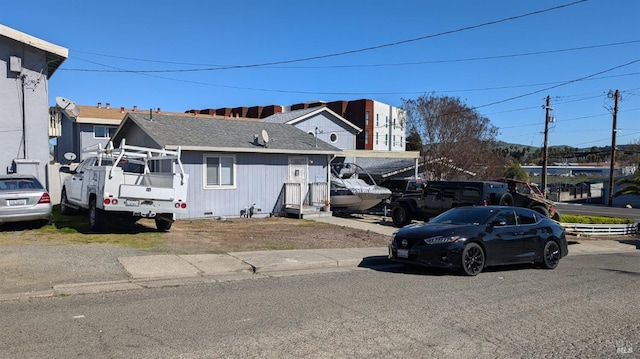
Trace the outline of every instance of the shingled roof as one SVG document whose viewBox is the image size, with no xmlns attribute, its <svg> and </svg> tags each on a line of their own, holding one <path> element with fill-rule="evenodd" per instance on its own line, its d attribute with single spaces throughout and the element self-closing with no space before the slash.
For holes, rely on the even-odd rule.
<svg viewBox="0 0 640 359">
<path fill-rule="evenodd" d="M 326 112 L 348 126 L 360 132 L 363 130 L 352 123 L 332 110 L 325 106 L 321 107 L 315 107 L 274 114 L 261 120 L 262 122 L 294 124 L 322 112 Z"/>
<path fill-rule="evenodd" d="M 174 149 L 179 146 L 184 150 L 235 152 L 285 153 L 312 154 L 338 154 L 341 150 L 293 126 L 279 123 L 269 123 L 231 119 L 219 119 L 138 113 L 128 112 L 114 136 L 114 143 L 118 143 L 133 126 L 138 127 L 148 136 L 161 147 L 168 149 Z M 268 133 L 269 141 L 266 147 L 262 138 L 263 129 Z"/>
</svg>

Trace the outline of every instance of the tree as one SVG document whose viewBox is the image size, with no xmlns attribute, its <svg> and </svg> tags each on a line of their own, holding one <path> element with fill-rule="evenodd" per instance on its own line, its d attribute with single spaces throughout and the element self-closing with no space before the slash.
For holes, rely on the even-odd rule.
<svg viewBox="0 0 640 359">
<path fill-rule="evenodd" d="M 406 148 L 407 151 L 418 151 L 422 154 L 423 148 L 422 140 L 420 136 L 420 135 L 415 128 L 411 128 L 407 137 L 407 141 Z"/>
<path fill-rule="evenodd" d="M 519 163 L 512 161 L 510 161 L 510 162 L 506 169 L 505 168 L 504 177 L 509 178 L 515 179 L 528 182 L 529 180 L 529 174 L 525 171 L 527 170 L 523 169 Z"/>
<path fill-rule="evenodd" d="M 624 187 L 614 193 L 614 196 L 627 195 L 640 195 L 640 172 L 636 172 L 635 176 L 630 178 L 624 178 L 616 181 L 616 185 L 625 185 Z"/>
<path fill-rule="evenodd" d="M 485 178 L 498 176 L 504 171 L 504 164 L 494 150 L 497 132 L 497 128 L 491 125 L 488 118 L 482 116 L 473 108 L 469 107 L 456 97 L 442 97 L 433 94 L 420 96 L 416 99 L 403 100 L 403 106 L 407 113 L 407 123 L 410 132 L 416 131 L 424 143 L 424 153 L 425 171 L 431 178 L 444 180 L 470 178 L 470 177 Z"/>
</svg>

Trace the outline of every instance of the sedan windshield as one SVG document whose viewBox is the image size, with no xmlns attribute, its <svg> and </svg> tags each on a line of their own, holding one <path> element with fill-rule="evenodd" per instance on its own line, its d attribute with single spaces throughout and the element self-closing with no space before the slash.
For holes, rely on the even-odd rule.
<svg viewBox="0 0 640 359">
<path fill-rule="evenodd" d="M 429 223 L 451 224 L 464 225 L 468 225 L 470 224 L 477 225 L 486 223 L 497 211 L 497 210 L 484 207 L 470 207 L 466 208 L 458 208 L 447 211 L 432 219 Z"/>
</svg>

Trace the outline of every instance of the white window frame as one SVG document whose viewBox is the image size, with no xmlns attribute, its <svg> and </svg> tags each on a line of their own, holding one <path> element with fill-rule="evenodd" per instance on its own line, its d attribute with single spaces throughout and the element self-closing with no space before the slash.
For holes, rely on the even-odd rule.
<svg viewBox="0 0 640 359">
<path fill-rule="evenodd" d="M 329 141 L 332 143 L 336 143 L 338 141 L 338 137 L 337 133 L 333 132 L 331 132 L 329 136 Z"/>
<path fill-rule="evenodd" d="M 203 189 L 233 189 L 237 188 L 237 180 L 236 159 L 236 155 L 218 154 L 203 154 L 203 163 L 202 168 L 203 174 Z M 207 170 L 208 170 L 207 161 L 210 158 L 216 158 L 220 159 L 225 158 L 231 159 L 233 164 L 231 169 L 232 181 L 231 185 L 208 185 Z M 219 161 L 219 165 L 221 165 L 223 161 Z M 218 173 L 220 179 L 222 177 L 220 173 Z M 218 170 L 221 168 L 219 166 Z"/>
<path fill-rule="evenodd" d="M 118 127 L 117 126 L 99 125 L 93 125 L 93 138 L 96 139 L 109 139 L 116 131 Z M 105 137 L 100 137 L 96 136 L 96 128 L 104 128 L 104 131 L 106 135 Z"/>
</svg>

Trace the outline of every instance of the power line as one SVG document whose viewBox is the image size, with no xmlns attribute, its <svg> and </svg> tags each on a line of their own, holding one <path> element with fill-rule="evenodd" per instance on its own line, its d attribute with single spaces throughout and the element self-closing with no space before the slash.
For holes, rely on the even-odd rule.
<svg viewBox="0 0 640 359">
<path fill-rule="evenodd" d="M 481 108 L 490 106 L 510 101 L 546 91 L 580 81 L 608 72 L 640 62 L 640 58 L 627 63 L 610 68 L 596 73 L 579 78 L 561 83 L 550 87 L 535 91 L 512 97 L 502 100 L 478 106 L 475 108 Z"/>
<path fill-rule="evenodd" d="M 236 65 L 219 67 L 215 67 L 214 70 L 260 67 L 301 62 L 309 61 L 341 56 L 375 50 L 424 40 L 466 31 L 480 28 L 498 24 L 557 10 L 579 4 L 588 0 L 578 0 L 571 3 L 560 5 L 545 9 L 492 21 L 441 32 L 434 34 L 389 43 L 352 50 L 328 54 L 295 59 L 269 62 L 245 65 Z"/>
<path fill-rule="evenodd" d="M 274 68 L 307 69 L 313 69 L 360 68 L 385 67 L 410 66 L 432 64 L 464 62 L 499 59 L 530 56 L 566 52 L 631 44 L 640 42 L 640 40 L 632 40 L 628 41 L 579 47 L 531 52 L 468 58 L 439 60 L 396 63 L 368 64 L 340 65 L 312 66 L 262 66 L 256 65 L 253 67 Z M 75 50 L 78 52 L 99 56 L 138 61 L 171 64 L 209 66 L 205 68 L 183 69 L 140 70 L 112 70 L 65 68 L 60 70 L 68 71 L 89 72 L 140 72 L 161 73 L 184 72 L 201 72 L 243 68 L 242 67 L 250 65 L 220 65 L 200 64 L 160 61 L 100 54 Z M 85 60 L 80 58 L 75 57 L 80 60 Z"/>
</svg>

